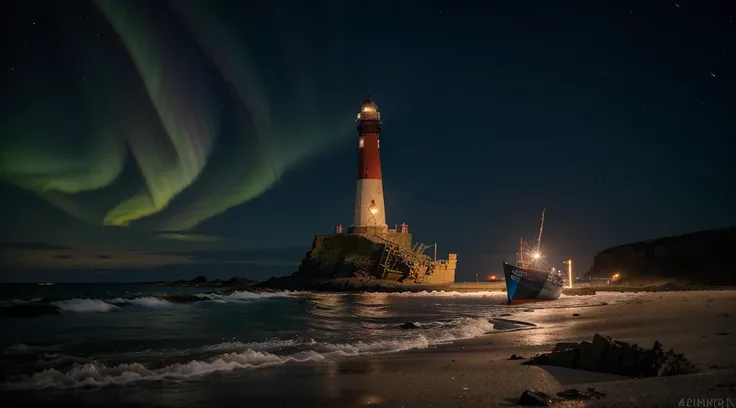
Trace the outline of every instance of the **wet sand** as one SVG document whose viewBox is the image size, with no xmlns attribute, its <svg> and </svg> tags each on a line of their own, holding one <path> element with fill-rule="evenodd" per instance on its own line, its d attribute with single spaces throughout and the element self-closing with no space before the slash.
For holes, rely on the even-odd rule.
<svg viewBox="0 0 736 408">
<path fill-rule="evenodd" d="M 573 387 L 583 390 L 592 387 L 608 395 L 604 399 L 586 402 L 584 406 L 607 407 L 659 407 L 698 406 L 692 398 L 728 398 L 736 404 L 736 291 L 633 293 L 626 303 L 581 307 L 556 308 L 552 302 L 546 309 L 531 309 L 513 318 L 536 324 L 532 329 L 492 333 L 482 337 L 428 349 L 313 364 L 293 365 L 219 374 L 183 384 L 143 383 L 132 387 L 77 392 L 53 396 L 42 391 L 35 395 L 36 402 L 81 405 L 177 407 L 181 406 L 328 407 L 354 407 L 369 406 L 402 407 L 513 406 L 524 389 L 537 389 L 551 394 Z M 512 354 L 529 357 L 537 353 L 550 351 L 556 342 L 590 340 L 595 333 L 650 347 L 655 340 L 684 354 L 702 371 L 698 374 L 661 378 L 639 379 L 553 367 L 525 366 L 507 359 Z M 568 402 L 563 406 L 583 406 L 582 402 Z"/>
</svg>

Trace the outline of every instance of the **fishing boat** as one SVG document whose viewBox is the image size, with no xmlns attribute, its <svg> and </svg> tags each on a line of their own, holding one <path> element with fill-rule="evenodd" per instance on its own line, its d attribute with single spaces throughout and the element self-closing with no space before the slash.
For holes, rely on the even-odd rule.
<svg viewBox="0 0 736 408">
<path fill-rule="evenodd" d="M 535 248 L 520 239 L 520 250 L 514 265 L 503 262 L 503 268 L 507 291 L 508 303 L 514 304 L 544 300 L 555 300 L 559 298 L 565 282 L 560 271 L 544 268 L 541 250 L 541 241 L 544 222 L 545 211 L 543 209 L 538 237 Z"/>
</svg>

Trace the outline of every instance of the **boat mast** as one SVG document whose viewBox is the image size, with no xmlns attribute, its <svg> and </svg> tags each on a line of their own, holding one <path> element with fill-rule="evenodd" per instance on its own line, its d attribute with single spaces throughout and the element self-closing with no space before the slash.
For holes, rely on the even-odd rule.
<svg viewBox="0 0 736 408">
<path fill-rule="evenodd" d="M 517 266 L 523 266 L 524 259 L 523 255 L 524 251 L 524 245 L 523 238 L 520 238 L 520 249 L 518 254 L 517 255 Z"/>
<path fill-rule="evenodd" d="M 546 209 L 543 209 L 541 219 L 541 223 L 538 237 L 537 246 L 535 254 L 539 254 L 543 229 L 544 222 L 544 218 Z"/>
</svg>

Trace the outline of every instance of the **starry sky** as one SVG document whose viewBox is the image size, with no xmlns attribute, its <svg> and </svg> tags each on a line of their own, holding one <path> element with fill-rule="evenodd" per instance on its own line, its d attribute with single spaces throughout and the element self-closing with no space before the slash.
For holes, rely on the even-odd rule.
<svg viewBox="0 0 736 408">
<path fill-rule="evenodd" d="M 736 102 L 736 15 L 726 1 L 451 1 L 142 1 L 32 1 L 3 3 L 2 113 L 0 147 L 0 252 L 2 281 L 118 281 L 243 276 L 259 279 L 294 272 L 316 234 L 333 232 L 334 225 L 352 223 L 358 138 L 353 123 L 361 101 L 370 93 L 382 112 L 381 152 L 388 225 L 407 223 L 416 241 L 438 244 L 439 254 L 458 253 L 458 281 L 498 273 L 503 260 L 513 261 L 519 238 L 535 237 L 542 208 L 547 208 L 543 248 L 551 265 L 571 257 L 582 275 L 597 252 L 618 244 L 736 224 L 733 162 Z"/>
</svg>

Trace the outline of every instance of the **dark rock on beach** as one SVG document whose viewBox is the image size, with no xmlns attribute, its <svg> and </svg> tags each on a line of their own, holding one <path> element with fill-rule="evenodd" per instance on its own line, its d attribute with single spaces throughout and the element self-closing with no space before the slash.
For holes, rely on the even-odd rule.
<svg viewBox="0 0 736 408">
<path fill-rule="evenodd" d="M 592 342 L 568 343 L 558 343 L 551 353 L 537 355 L 522 364 L 559 366 L 633 377 L 653 377 L 695 373 L 699 370 L 681 354 L 677 354 L 671 349 L 665 352 L 662 345 L 656 341 L 651 349 L 644 349 L 635 344 L 612 340 L 596 333 Z"/>
</svg>

